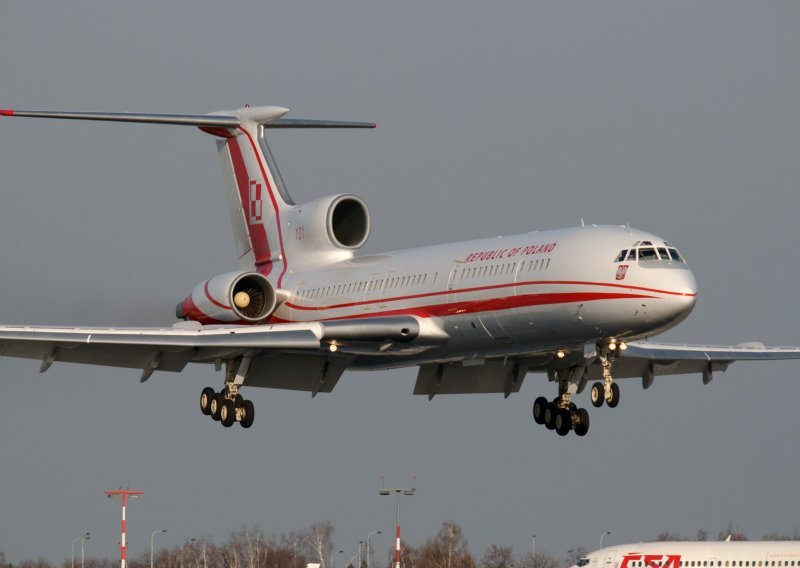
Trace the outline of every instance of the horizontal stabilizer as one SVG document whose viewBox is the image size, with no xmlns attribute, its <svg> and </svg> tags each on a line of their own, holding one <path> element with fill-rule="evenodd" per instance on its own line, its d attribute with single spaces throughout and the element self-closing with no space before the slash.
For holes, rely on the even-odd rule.
<svg viewBox="0 0 800 568">
<path fill-rule="evenodd" d="M 29 117 L 96 121 L 183 125 L 210 128 L 235 128 L 246 122 L 261 124 L 269 128 L 312 128 L 319 129 L 334 128 L 338 129 L 361 128 L 375 128 L 376 124 L 371 122 L 336 121 L 295 118 L 282 118 L 289 110 L 285 108 L 274 106 L 262 106 L 258 107 L 246 107 L 230 111 L 223 111 L 207 114 L 163 114 L 122 112 L 118 113 L 106 112 L 89 112 L 53 111 L 0 109 L 0 116 L 17 117 Z"/>
<path fill-rule="evenodd" d="M 236 116 L 214 115 L 183 115 L 138 113 L 74 112 L 18 110 L 8 110 L 0 110 L 0 116 L 10 116 L 33 117 L 79 120 L 117 122 L 149 123 L 162 124 L 215 127 L 237 127 L 241 122 Z"/>
</svg>

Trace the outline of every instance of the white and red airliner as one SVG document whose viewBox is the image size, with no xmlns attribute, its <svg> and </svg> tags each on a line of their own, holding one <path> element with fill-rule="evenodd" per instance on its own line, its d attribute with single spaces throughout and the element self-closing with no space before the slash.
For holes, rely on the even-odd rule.
<svg viewBox="0 0 800 568">
<path fill-rule="evenodd" d="M 543 231 L 357 257 L 370 232 L 370 215 L 362 199 L 350 194 L 335 195 L 297 206 L 288 193 L 265 138 L 267 128 L 372 128 L 374 124 L 285 118 L 286 108 L 265 106 L 195 115 L 61 112 L 2 110 L 0 115 L 194 126 L 216 138 L 240 268 L 208 279 L 196 286 L 177 308 L 178 322 L 171 328 L 116 328 L 0 327 L 0 355 L 40 359 L 42 373 L 56 361 L 138 368 L 143 382 L 156 371 L 181 372 L 188 363 L 208 363 L 225 372 L 223 389 L 204 388 L 200 400 L 201 411 L 228 427 L 238 421 L 244 428 L 253 424 L 254 405 L 238 393 L 242 385 L 330 393 L 346 369 L 369 370 L 419 366 L 414 393 L 431 397 L 442 394 L 518 392 L 528 372 L 543 372 L 559 391 L 554 399 L 539 397 L 533 402 L 533 419 L 563 436 L 572 431 L 583 437 L 589 430 L 589 413 L 570 400 L 591 382 L 591 403 L 616 407 L 621 397 L 615 378 L 639 377 L 647 389 L 657 375 L 699 373 L 706 384 L 733 361 L 800 358 L 800 348 L 766 347 L 755 342 L 732 347 L 655 344 L 646 340 L 675 326 L 691 313 L 697 297 L 696 280 L 677 248 L 656 235 L 624 226 L 589 226 Z"/>
<path fill-rule="evenodd" d="M 620 545 L 604 548 L 593 552 L 580 559 L 572 568 L 793 568 L 800 567 L 800 541 L 727 541 L 694 541 L 652 542 Z"/>
</svg>

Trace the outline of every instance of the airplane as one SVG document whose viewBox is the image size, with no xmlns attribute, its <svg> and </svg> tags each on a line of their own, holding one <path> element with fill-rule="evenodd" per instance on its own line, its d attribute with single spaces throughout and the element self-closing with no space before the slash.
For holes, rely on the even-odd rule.
<svg viewBox="0 0 800 568">
<path fill-rule="evenodd" d="M 672 541 L 626 544 L 604 548 L 590 553 L 578 560 L 572 568 L 766 568 L 788 568 L 800 566 L 800 541 L 730 541 L 730 535 L 726 541 Z"/>
<path fill-rule="evenodd" d="M 377 254 L 356 255 L 371 233 L 371 217 L 364 201 L 352 194 L 336 194 L 298 205 L 291 198 L 266 139 L 266 130 L 290 128 L 375 128 L 375 123 L 312 120 L 286 117 L 288 109 L 275 106 L 247 107 L 198 115 L 0 110 L 0 116 L 193 126 L 215 138 L 237 250 L 238 268 L 200 282 L 176 307 L 177 322 L 171 327 L 123 328 L 0 326 L 0 355 L 38 359 L 43 373 L 56 361 L 140 369 L 143 383 L 156 371 L 180 372 L 190 363 L 210 364 L 223 373 L 223 389 L 204 388 L 199 399 L 201 411 L 227 428 L 237 422 L 246 429 L 254 424 L 254 404 L 239 393 L 242 386 L 300 390 L 316 394 L 331 392 L 344 371 L 419 367 L 413 394 L 428 396 L 469 393 L 517 393 L 528 373 L 543 373 L 557 388 L 557 397 L 537 396 L 532 406 L 533 420 L 560 435 L 587 435 L 590 414 L 571 400 L 591 383 L 590 400 L 594 407 L 619 405 L 620 391 L 616 378 L 640 378 L 646 390 L 657 376 L 697 372 L 705 385 L 736 360 L 800 359 L 800 347 L 768 347 L 754 342 L 733 346 L 674 345 L 648 341 L 683 321 L 694 308 L 698 292 L 694 275 L 676 247 L 655 234 L 625 226 L 585 225 Z"/>
</svg>

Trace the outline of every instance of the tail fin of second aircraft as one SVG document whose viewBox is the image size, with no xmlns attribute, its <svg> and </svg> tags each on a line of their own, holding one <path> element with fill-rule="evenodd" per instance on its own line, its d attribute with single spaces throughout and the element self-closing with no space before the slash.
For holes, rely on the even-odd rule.
<svg viewBox="0 0 800 568">
<path fill-rule="evenodd" d="M 266 276 L 279 267 L 285 267 L 284 237 L 280 219 L 282 214 L 291 209 L 294 204 L 284 184 L 265 137 L 265 128 L 375 128 L 375 123 L 330 121 L 283 118 L 289 109 L 272 106 L 261 106 L 197 115 L 126 113 L 68 112 L 10 110 L 0 110 L 0 116 L 14 116 L 195 126 L 205 132 L 218 137 L 217 146 L 225 183 L 228 203 L 240 264 L 248 268 L 255 266 Z"/>
</svg>

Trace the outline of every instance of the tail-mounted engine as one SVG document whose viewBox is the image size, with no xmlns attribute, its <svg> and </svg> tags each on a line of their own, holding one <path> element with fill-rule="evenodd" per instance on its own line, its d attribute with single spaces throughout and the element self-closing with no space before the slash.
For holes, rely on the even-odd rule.
<svg viewBox="0 0 800 568">
<path fill-rule="evenodd" d="M 308 261 L 317 260 L 319 256 L 338 256 L 347 257 L 365 244 L 370 232 L 370 215 L 366 205 L 361 199 L 353 195 L 342 194 L 322 198 L 294 208 L 284 217 L 290 228 L 289 242 L 293 244 L 290 250 L 295 253 L 295 260 Z"/>
<path fill-rule="evenodd" d="M 176 306 L 176 314 L 179 319 L 193 320 L 202 323 L 239 322 L 256 323 L 267 318 L 276 309 L 278 302 L 278 295 L 274 286 L 266 277 L 258 273 L 237 271 L 216 276 L 196 286 L 188 297 Z"/>
</svg>

